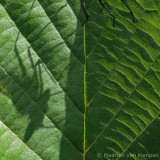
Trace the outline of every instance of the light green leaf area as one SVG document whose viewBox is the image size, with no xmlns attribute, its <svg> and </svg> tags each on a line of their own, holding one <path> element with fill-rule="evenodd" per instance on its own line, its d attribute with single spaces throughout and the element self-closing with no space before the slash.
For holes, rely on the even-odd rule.
<svg viewBox="0 0 160 160">
<path fill-rule="evenodd" d="M 135 23 L 132 22 L 132 18 L 130 12 L 121 0 L 103 0 L 104 4 L 113 14 L 116 18 L 116 23 L 114 29 L 112 26 L 112 19 L 99 3 L 98 0 L 85 0 L 85 6 L 89 15 L 89 19 L 84 27 L 81 26 L 85 19 L 85 15 L 81 6 L 81 0 L 0 0 L 0 160 L 99 160 L 112 159 L 127 160 L 131 159 L 140 160 L 149 160 L 148 155 L 152 156 L 152 159 L 159 160 L 160 154 L 160 4 L 159 0 L 126 0 L 135 15 Z M 124 157 L 117 156 L 124 153 Z"/>
</svg>

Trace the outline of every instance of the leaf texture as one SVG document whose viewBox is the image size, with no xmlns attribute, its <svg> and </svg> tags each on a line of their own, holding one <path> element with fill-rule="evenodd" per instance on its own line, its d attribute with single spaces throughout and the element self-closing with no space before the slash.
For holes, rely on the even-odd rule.
<svg viewBox="0 0 160 160">
<path fill-rule="evenodd" d="M 96 0 L 85 1 L 85 6 L 89 15 L 89 19 L 83 29 L 81 26 L 85 17 L 79 0 L 0 0 L 0 43 L 0 159 L 5 160 L 22 160 L 42 159 L 45 160 L 70 160 L 127 159 L 142 159 L 147 160 L 148 157 L 138 157 L 138 154 L 157 154 L 154 159 L 158 160 L 160 153 L 160 67 L 160 2 L 157 0 L 139 0 L 131 1 L 127 0 L 127 3 L 133 11 L 136 19 L 133 25 L 132 18 L 125 5 L 119 0 L 104 0 L 103 2 L 116 17 L 116 25 L 114 29 L 112 26 L 112 19 Z M 109 157 L 108 154 L 124 154 L 126 157 Z M 125 155 L 137 155 L 129 158 Z"/>
</svg>

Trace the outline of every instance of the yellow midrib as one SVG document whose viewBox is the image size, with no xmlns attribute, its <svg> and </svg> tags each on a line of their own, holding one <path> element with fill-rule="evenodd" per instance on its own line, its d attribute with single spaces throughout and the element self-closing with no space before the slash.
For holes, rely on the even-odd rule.
<svg viewBox="0 0 160 160">
<path fill-rule="evenodd" d="M 85 24 L 83 29 L 84 33 L 84 56 L 85 60 L 84 67 L 84 108 L 85 106 L 84 111 L 84 135 L 83 150 L 84 150 L 83 155 L 83 160 L 87 159 L 86 158 L 86 114 L 87 102 L 86 87 L 86 60 L 87 62 L 86 57 L 87 57 L 86 54 L 86 43 L 85 39 L 86 41 L 85 28 Z"/>
</svg>

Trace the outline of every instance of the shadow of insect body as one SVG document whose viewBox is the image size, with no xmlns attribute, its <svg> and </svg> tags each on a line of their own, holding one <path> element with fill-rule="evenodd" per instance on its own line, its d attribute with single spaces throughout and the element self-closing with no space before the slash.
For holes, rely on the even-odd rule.
<svg viewBox="0 0 160 160">
<path fill-rule="evenodd" d="M 22 73 L 22 77 L 24 77 L 24 79 L 22 79 L 23 82 L 28 84 L 28 83 L 32 82 L 33 83 L 29 86 L 28 87 L 28 91 L 26 91 L 27 95 L 32 94 L 31 97 L 33 104 L 32 106 L 36 106 L 34 107 L 30 107 L 30 106 L 24 110 L 19 109 L 18 105 L 17 107 L 16 107 L 19 112 L 22 112 L 22 114 L 29 114 L 29 117 L 30 121 L 28 125 L 27 126 L 24 137 L 24 142 L 27 142 L 31 137 L 35 130 L 41 127 L 44 127 L 42 123 L 43 123 L 44 118 L 46 111 L 47 113 L 48 104 L 47 104 L 51 95 L 50 96 L 50 91 L 51 90 L 47 89 L 44 91 L 42 76 L 41 66 L 41 61 L 39 60 L 35 63 L 33 60 L 30 49 L 30 46 L 27 51 L 29 60 L 31 64 L 31 68 L 33 69 L 33 75 L 34 76 L 30 77 L 25 69 L 22 58 L 20 56 L 18 51 L 17 42 L 18 38 L 17 37 L 15 44 L 14 51 L 18 60 Z M 24 90 L 26 90 L 25 88 Z"/>
</svg>

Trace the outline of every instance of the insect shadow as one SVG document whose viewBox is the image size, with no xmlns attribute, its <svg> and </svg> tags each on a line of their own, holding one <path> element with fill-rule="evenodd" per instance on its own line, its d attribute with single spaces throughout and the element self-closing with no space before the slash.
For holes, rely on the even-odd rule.
<svg viewBox="0 0 160 160">
<path fill-rule="evenodd" d="M 22 61 L 22 56 L 20 56 L 17 43 L 19 39 L 20 33 L 21 32 L 18 32 L 16 40 L 15 39 L 14 51 L 16 55 L 16 57 L 19 63 L 19 67 L 21 68 L 22 76 L 23 77 L 25 77 L 24 80 L 18 80 L 18 78 L 15 78 L 19 81 L 23 81 L 24 84 L 28 84 L 27 88 L 28 86 L 29 88 L 27 94 L 31 97 L 32 101 L 36 107 L 36 111 L 35 109 L 31 109 L 29 108 L 25 110 L 25 112 L 20 109 L 19 106 L 15 106 L 18 111 L 22 114 L 24 115 L 27 114 L 29 115 L 30 122 L 29 122 L 25 131 L 24 137 L 23 140 L 25 143 L 29 141 L 29 140 L 32 136 L 35 130 L 37 130 L 40 128 L 53 128 L 53 126 L 44 126 L 43 123 L 44 118 L 46 113 L 48 109 L 48 102 L 51 96 L 53 96 L 53 94 L 50 93 L 50 89 L 46 89 L 44 90 L 42 73 L 42 69 L 41 68 L 45 69 L 47 73 L 47 70 L 41 61 L 39 59 L 36 63 L 33 59 L 33 56 L 31 52 L 31 47 L 28 47 L 27 51 L 27 55 L 28 55 L 27 59 L 29 59 L 33 73 L 32 77 L 28 75 L 28 71 L 25 69 L 24 60 L 24 58 Z M 29 11 L 26 18 L 27 19 L 31 13 L 31 11 L 36 1 L 37 0 L 33 0 Z M 41 34 L 51 23 L 50 21 L 39 33 L 37 36 Z M 58 91 L 58 93 L 54 93 L 54 95 L 59 93 Z M 31 84 L 32 84 L 30 87 L 29 86 Z M 29 95 L 32 94 L 32 96 Z"/>
<path fill-rule="evenodd" d="M 27 51 L 28 55 L 28 58 L 31 64 L 31 69 L 33 70 L 33 74 L 32 77 L 29 76 L 27 71 L 26 70 L 21 57 L 18 50 L 17 43 L 19 34 L 19 32 L 15 43 L 14 50 L 17 59 L 19 63 L 19 67 L 21 68 L 22 76 L 22 77 L 26 77 L 22 79 L 22 80 L 24 84 L 32 84 L 31 86 L 27 86 L 29 87 L 27 92 L 28 96 L 30 94 L 34 94 L 34 99 L 33 97 L 32 101 L 36 107 L 37 105 L 37 112 L 35 109 L 35 111 L 29 108 L 25 110 L 25 112 L 20 109 L 19 106 L 15 106 L 20 113 L 23 114 L 28 114 L 29 116 L 30 121 L 26 129 L 23 141 L 26 142 L 30 139 L 33 134 L 35 130 L 39 129 L 41 127 L 46 127 L 44 126 L 43 126 L 43 122 L 45 113 L 47 112 L 48 104 L 47 104 L 51 95 L 49 89 L 44 90 L 43 83 L 41 65 L 41 61 L 39 60 L 36 62 L 33 61 L 33 57 L 31 54 L 31 48 L 29 47 Z M 44 99 L 43 100 L 43 101 L 40 100 Z M 35 116 L 32 115 L 36 114 L 35 115 Z"/>
<path fill-rule="evenodd" d="M 98 0 L 100 4 L 109 14 L 113 19 L 113 27 L 115 27 L 115 23 L 116 19 L 115 17 L 108 9 L 102 2 L 102 0 Z M 89 16 L 87 12 L 85 7 L 84 0 L 81 0 L 81 4 L 85 14 L 86 18 L 83 24 L 82 23 L 82 28 L 84 26 L 89 18 Z M 133 23 L 135 23 L 135 18 L 133 13 L 129 6 L 125 1 L 126 0 L 121 0 L 128 9 L 129 10 L 131 15 L 132 15 Z"/>
</svg>

